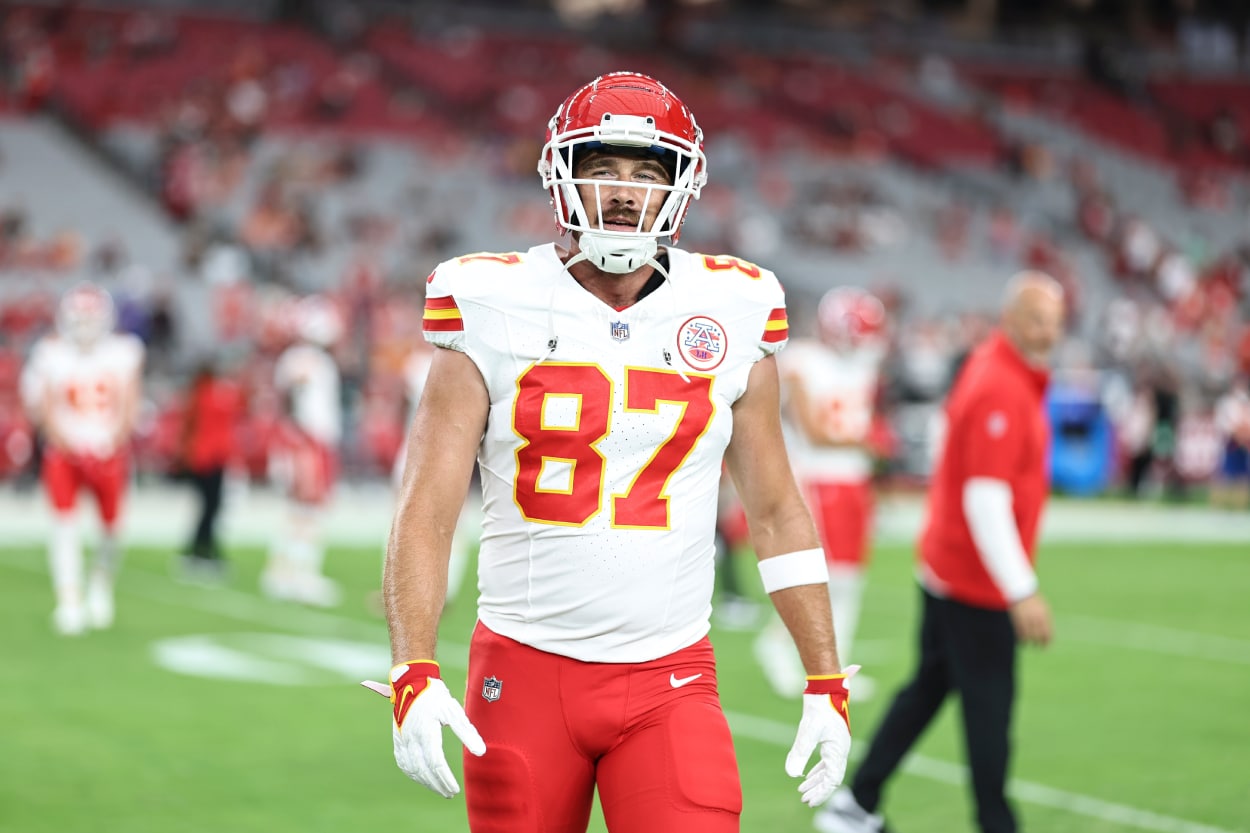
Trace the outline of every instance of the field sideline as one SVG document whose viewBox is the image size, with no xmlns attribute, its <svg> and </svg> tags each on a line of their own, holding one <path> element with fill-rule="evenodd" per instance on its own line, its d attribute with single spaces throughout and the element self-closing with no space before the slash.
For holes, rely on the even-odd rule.
<svg viewBox="0 0 1250 833">
<path fill-rule="evenodd" d="M 1043 518 L 1043 535 L 1048 542 L 1142 542 L 1221 543 L 1250 542 L 1250 513 L 1231 513 L 1196 505 L 1174 506 L 1150 502 L 1139 503 L 1114 500 L 1074 500 L 1058 498 L 1052 500 Z M 131 543 L 168 547 L 185 538 L 194 520 L 194 504 L 190 490 L 179 485 L 155 480 L 135 490 L 124 519 L 127 538 Z M 394 495 L 386 484 L 375 482 L 341 487 L 324 520 L 325 533 L 329 541 L 346 546 L 364 546 L 384 542 L 391 518 Z M 271 489 L 228 482 L 222 521 L 223 537 L 232 544 L 265 546 L 281 515 L 282 502 Z M 49 509 L 38 488 L 15 490 L 11 484 L 0 484 L 0 517 L 4 518 L 5 540 L 10 543 L 43 544 L 49 524 Z M 919 494 L 878 496 L 877 543 L 911 543 L 922 520 L 923 505 Z"/>
<path fill-rule="evenodd" d="M 184 494 L 146 489 L 132 504 L 128 561 L 119 588 L 119 620 L 115 630 L 76 640 L 57 640 L 48 629 L 50 598 L 42 558 L 42 503 L 36 495 L 0 494 L 7 543 L 0 549 L 0 621 L 10 650 L 0 677 L 0 718 L 8 754 L 0 758 L 0 831 L 338 831 L 397 824 L 408 830 L 464 831 L 463 803 L 443 801 L 406 782 L 390 760 L 383 701 L 352 683 L 386 672 L 385 627 L 367 601 L 375 586 L 390 502 L 384 488 L 346 495 L 329 526 L 336 543 L 328 568 L 348 591 L 345 607 L 329 614 L 270 603 L 255 593 L 262 543 L 280 507 L 263 491 L 236 503 L 229 534 L 236 571 L 229 588 L 207 589 L 172 582 L 168 568 L 191 511 Z M 1027 831 L 1093 833 L 1137 830 L 1164 833 L 1250 833 L 1250 781 L 1241 762 L 1250 743 L 1250 615 L 1243 595 L 1250 582 L 1250 518 L 1194 509 L 1060 503 L 1050 515 L 1042 574 L 1057 616 L 1057 645 L 1024 657 L 1013 789 Z M 809 816 L 780 767 L 793 734 L 796 707 L 771 695 L 750 655 L 751 634 L 716 630 L 713 635 L 721 665 L 720 687 L 738 745 L 746 798 L 743 831 L 810 831 Z M 907 674 L 916 607 L 907 540 L 918 516 L 915 502 L 887 506 L 866 601 L 860 660 L 887 692 Z M 899 778 L 887 802 L 887 814 L 900 833 L 970 830 L 954 707 L 948 707 Z M 471 586 L 448 609 L 440 652 L 453 690 L 463 690 L 463 647 L 473 620 Z M 267 685 L 223 671 L 217 678 L 189 677 L 178 666 L 214 669 L 223 657 L 238 660 Z M 854 707 L 856 737 L 868 737 L 883 705 L 881 697 Z M 754 571 L 740 561 L 741 576 L 752 583 Z M 1130 531 L 1152 543 L 1130 544 Z"/>
</svg>

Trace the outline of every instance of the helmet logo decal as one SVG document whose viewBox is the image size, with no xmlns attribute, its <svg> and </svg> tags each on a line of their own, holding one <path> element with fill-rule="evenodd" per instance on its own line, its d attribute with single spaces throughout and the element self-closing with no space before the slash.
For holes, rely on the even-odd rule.
<svg viewBox="0 0 1250 833">
<path fill-rule="evenodd" d="M 678 351 L 688 366 L 700 371 L 711 371 L 722 363 L 727 353 L 727 335 L 725 330 L 717 321 L 705 316 L 695 316 L 683 323 L 679 329 L 677 337 Z"/>
</svg>

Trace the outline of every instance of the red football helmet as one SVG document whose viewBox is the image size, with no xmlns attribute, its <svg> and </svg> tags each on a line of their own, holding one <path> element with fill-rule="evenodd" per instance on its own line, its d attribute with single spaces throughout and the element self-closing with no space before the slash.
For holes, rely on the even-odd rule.
<svg viewBox="0 0 1250 833">
<path fill-rule="evenodd" d="M 697 199 L 707 177 L 702 132 L 689 110 L 671 91 L 650 76 L 627 72 L 615 72 L 596 79 L 566 98 L 550 121 L 538 168 L 544 186 L 549 191 L 558 228 L 610 240 L 614 246 L 629 248 L 633 240 L 646 239 L 652 244 L 665 235 L 676 241 L 691 198 Z M 646 200 L 664 199 L 652 228 L 628 232 L 605 230 L 600 222 L 592 223 L 577 188 L 578 184 L 593 185 L 604 181 L 574 178 L 574 161 L 580 150 L 601 148 L 605 146 L 644 149 L 656 155 L 673 174 L 673 185 L 647 185 Z"/>
<path fill-rule="evenodd" d="M 818 325 L 821 339 L 832 346 L 852 348 L 875 342 L 884 336 L 886 314 L 884 306 L 880 300 L 870 293 L 857 287 L 837 287 L 825 293 L 819 304 L 817 312 Z"/>
<path fill-rule="evenodd" d="M 92 282 L 82 282 L 69 290 L 61 297 L 55 320 L 56 331 L 61 337 L 85 347 L 91 346 L 113 331 L 116 323 L 116 314 L 113 300 L 107 291 Z"/>
</svg>

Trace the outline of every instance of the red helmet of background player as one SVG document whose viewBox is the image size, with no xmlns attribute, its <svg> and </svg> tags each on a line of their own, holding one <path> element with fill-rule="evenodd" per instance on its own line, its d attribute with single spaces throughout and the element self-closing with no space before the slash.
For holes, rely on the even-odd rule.
<svg viewBox="0 0 1250 833">
<path fill-rule="evenodd" d="M 869 292 L 856 287 L 836 287 L 822 295 L 817 312 L 818 325 L 821 339 L 831 345 L 843 347 L 856 347 L 875 342 L 884 336 L 886 317 L 885 308 L 881 301 Z"/>
<path fill-rule="evenodd" d="M 697 199 L 707 177 L 702 132 L 688 108 L 659 81 L 638 73 L 618 72 L 601 76 L 567 97 L 550 120 L 538 170 L 551 199 L 559 229 L 579 233 L 581 248 L 599 268 L 612 272 L 632 271 L 654 256 L 660 236 L 677 240 L 691 199 Z M 672 177 L 672 185 L 628 183 L 632 187 L 645 188 L 644 207 L 663 200 L 653 226 L 629 232 L 603 228 L 600 211 L 588 211 L 577 188 L 578 184 L 599 187 L 608 183 L 603 180 L 574 178 L 574 167 L 580 151 L 607 148 L 622 148 L 651 153 L 665 165 Z"/>
<path fill-rule="evenodd" d="M 68 290 L 61 298 L 56 315 L 55 325 L 58 336 L 88 348 L 113 331 L 116 324 L 116 314 L 113 301 L 109 293 L 95 283 L 83 282 Z"/>
</svg>

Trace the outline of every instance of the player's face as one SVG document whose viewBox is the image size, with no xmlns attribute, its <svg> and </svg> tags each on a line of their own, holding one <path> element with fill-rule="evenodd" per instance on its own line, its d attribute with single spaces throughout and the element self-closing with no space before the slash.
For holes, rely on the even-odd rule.
<svg viewBox="0 0 1250 833">
<path fill-rule="evenodd" d="M 1006 322 L 1012 339 L 1026 359 L 1035 366 L 1044 367 L 1049 364 L 1052 351 L 1062 336 L 1064 311 L 1062 297 L 1052 292 L 1038 290 L 1022 296 L 1022 302 L 1016 306 Z"/>
<path fill-rule="evenodd" d="M 584 206 L 590 214 L 589 223 L 592 227 L 598 226 L 601 219 L 605 231 L 636 232 L 650 230 L 664 202 L 668 192 L 646 186 L 671 185 L 672 181 L 665 167 L 652 156 L 592 151 L 579 161 L 574 172 L 575 178 L 601 181 L 602 184 L 582 184 L 577 186 Z"/>
</svg>

